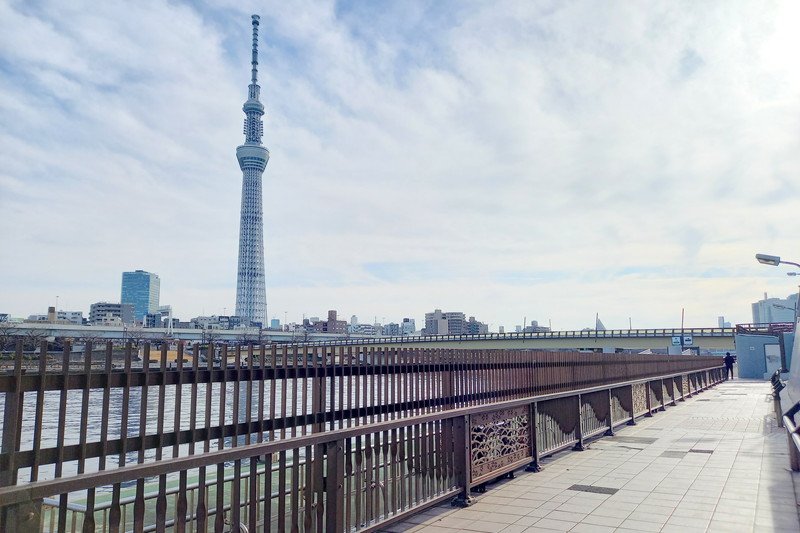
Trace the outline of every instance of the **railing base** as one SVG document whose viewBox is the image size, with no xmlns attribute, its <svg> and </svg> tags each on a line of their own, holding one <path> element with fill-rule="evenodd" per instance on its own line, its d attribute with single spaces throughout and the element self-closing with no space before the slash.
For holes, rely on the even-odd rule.
<svg viewBox="0 0 800 533">
<path fill-rule="evenodd" d="M 543 469 L 537 460 L 533 460 L 525 469 L 526 472 L 541 472 Z"/>
<path fill-rule="evenodd" d="M 451 506 L 455 507 L 464 508 L 471 506 L 474 502 L 473 498 L 469 495 L 468 491 L 464 491 L 454 498 L 451 502 Z"/>
</svg>

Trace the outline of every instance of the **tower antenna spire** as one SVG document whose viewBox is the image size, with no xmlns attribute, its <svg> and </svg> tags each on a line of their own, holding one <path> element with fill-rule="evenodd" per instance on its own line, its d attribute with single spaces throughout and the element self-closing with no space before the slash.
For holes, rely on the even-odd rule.
<svg viewBox="0 0 800 533">
<path fill-rule="evenodd" d="M 258 29 L 260 22 L 260 16 L 255 14 L 252 17 L 252 56 L 251 63 L 252 67 L 251 76 L 251 85 L 257 85 L 258 61 Z"/>
</svg>

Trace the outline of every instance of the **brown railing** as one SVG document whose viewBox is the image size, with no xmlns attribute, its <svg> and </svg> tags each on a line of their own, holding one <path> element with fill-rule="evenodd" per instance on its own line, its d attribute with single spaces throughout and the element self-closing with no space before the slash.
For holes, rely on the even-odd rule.
<svg viewBox="0 0 800 533">
<path fill-rule="evenodd" d="M 131 344 L 119 351 L 109 342 L 101 360 L 74 360 L 68 344 L 60 355 L 60 365 L 44 356 L 28 362 L 18 344 L 12 371 L 0 376 L 3 405 L 2 448 L 0 455 L 0 508 L 6 530 L 158 531 L 170 526 L 176 531 L 238 531 L 243 524 L 251 530 L 351 531 L 373 529 L 457 494 L 466 503 L 470 489 L 523 465 L 537 466 L 540 456 L 572 446 L 581 449 L 584 440 L 675 402 L 722 379 L 720 357 L 601 354 L 500 350 L 385 349 L 347 346 L 307 347 L 256 346 L 207 348 L 178 346 L 175 352 L 143 346 L 140 359 L 157 363 L 141 364 Z"/>
</svg>

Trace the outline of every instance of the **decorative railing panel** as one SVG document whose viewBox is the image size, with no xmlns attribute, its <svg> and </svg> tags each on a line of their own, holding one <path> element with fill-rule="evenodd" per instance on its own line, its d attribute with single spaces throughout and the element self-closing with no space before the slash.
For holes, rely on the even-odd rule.
<svg viewBox="0 0 800 533">
<path fill-rule="evenodd" d="M 612 389 L 611 394 L 612 424 L 629 420 L 632 416 L 633 411 L 630 400 L 631 389 L 628 387 L 621 387 Z"/>
<path fill-rule="evenodd" d="M 530 427 L 528 406 L 507 409 L 477 414 L 470 417 L 471 480 L 475 482 L 510 465 L 518 463 L 529 458 L 531 454 L 530 437 Z"/>
<path fill-rule="evenodd" d="M 633 385 L 633 402 L 634 414 L 638 416 L 647 412 L 647 396 L 649 387 L 648 387 L 647 383 L 638 383 Z"/>
<path fill-rule="evenodd" d="M 536 427 L 537 443 L 541 454 L 552 452 L 563 448 L 577 441 L 577 432 L 579 421 L 579 411 L 577 403 L 577 397 L 569 397 L 544 401 L 537 404 L 537 423 Z"/>
<path fill-rule="evenodd" d="M 658 381 L 652 381 L 648 383 L 648 391 L 650 399 L 650 408 L 651 412 L 661 407 L 662 389 L 662 385 L 660 380 Z"/>
<path fill-rule="evenodd" d="M 582 395 L 580 397 L 581 422 L 582 436 L 586 438 L 605 432 L 609 428 L 608 419 L 610 406 L 608 391 L 604 390 Z"/>
</svg>

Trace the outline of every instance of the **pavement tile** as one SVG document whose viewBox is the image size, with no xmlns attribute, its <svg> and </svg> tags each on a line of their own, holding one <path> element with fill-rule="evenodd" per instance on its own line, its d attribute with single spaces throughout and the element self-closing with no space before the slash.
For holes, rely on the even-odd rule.
<svg viewBox="0 0 800 533">
<path fill-rule="evenodd" d="M 596 525 L 592 524 L 579 523 L 569 531 L 575 533 L 611 533 L 615 531 L 614 527 Z"/>
<path fill-rule="evenodd" d="M 521 533 L 526 530 L 528 526 L 514 524 L 506 526 L 503 530 L 502 528 L 501 533 Z"/>
<path fill-rule="evenodd" d="M 556 510 L 549 513 L 545 518 L 555 520 L 559 520 L 567 522 L 579 522 L 586 516 L 585 514 L 560 511 Z"/>
<path fill-rule="evenodd" d="M 486 521 L 474 521 L 462 527 L 463 531 L 467 531 L 485 533 L 497 533 L 501 531 L 510 524 Z"/>
<path fill-rule="evenodd" d="M 617 527 L 626 519 L 622 517 L 610 517 L 595 515 L 589 515 L 581 520 L 581 523 L 586 524 L 602 526 Z"/>
<path fill-rule="evenodd" d="M 547 518 L 543 518 L 534 524 L 534 527 L 539 528 L 543 528 L 550 529 L 558 531 L 568 531 L 577 525 L 577 522 L 572 521 L 568 521 L 556 520 Z"/>
<path fill-rule="evenodd" d="M 645 522 L 647 521 L 626 519 L 620 526 L 621 529 L 630 529 L 638 531 L 649 532 L 659 532 L 664 523 Z"/>
<path fill-rule="evenodd" d="M 628 516 L 628 520 L 633 520 L 654 523 L 663 525 L 668 519 L 669 515 L 659 515 L 650 513 L 646 511 L 635 511 Z"/>
<path fill-rule="evenodd" d="M 458 529 L 442 527 L 437 525 L 427 525 L 423 527 L 413 531 L 416 533 L 454 533 L 461 530 Z"/>
<path fill-rule="evenodd" d="M 666 523 L 665 526 L 678 526 L 688 528 L 705 530 L 710 522 L 710 516 L 707 518 L 689 517 L 675 516 L 671 516 Z"/>
</svg>

